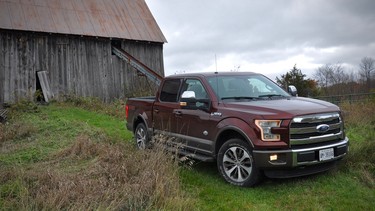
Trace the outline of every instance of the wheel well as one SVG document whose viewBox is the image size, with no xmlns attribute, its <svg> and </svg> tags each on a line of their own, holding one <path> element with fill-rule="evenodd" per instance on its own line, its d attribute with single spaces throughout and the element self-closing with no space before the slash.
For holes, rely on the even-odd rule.
<svg viewBox="0 0 375 211">
<path fill-rule="evenodd" d="M 233 130 L 225 130 L 227 131 L 223 131 L 219 136 L 216 141 L 215 148 L 215 155 L 217 155 L 220 148 L 226 141 L 232 138 L 237 138 L 242 140 L 246 142 L 248 142 L 245 140 L 247 140 L 242 134 L 237 131 Z"/>
<path fill-rule="evenodd" d="M 138 118 L 134 121 L 133 128 L 133 133 L 135 131 L 137 126 L 141 123 L 144 123 L 144 120 L 140 117 L 136 117 Z"/>
</svg>

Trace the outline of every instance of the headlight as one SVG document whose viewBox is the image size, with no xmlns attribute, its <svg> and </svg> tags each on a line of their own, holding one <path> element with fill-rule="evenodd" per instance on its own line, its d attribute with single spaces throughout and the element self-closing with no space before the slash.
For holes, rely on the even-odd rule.
<svg viewBox="0 0 375 211">
<path fill-rule="evenodd" d="M 280 141 L 280 134 L 275 134 L 271 133 L 271 128 L 278 127 L 280 127 L 281 121 L 282 120 L 255 120 L 255 123 L 257 126 L 261 131 L 261 139 L 264 141 Z"/>
</svg>

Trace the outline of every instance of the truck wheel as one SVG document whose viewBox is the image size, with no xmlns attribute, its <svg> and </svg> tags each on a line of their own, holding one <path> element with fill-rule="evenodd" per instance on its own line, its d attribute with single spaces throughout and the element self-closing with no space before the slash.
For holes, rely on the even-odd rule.
<svg viewBox="0 0 375 211">
<path fill-rule="evenodd" d="M 137 125 L 135 132 L 135 138 L 138 149 L 145 150 L 148 143 L 148 136 L 147 129 L 144 123 L 141 123 Z"/>
<path fill-rule="evenodd" d="M 252 149 L 249 144 L 240 139 L 235 138 L 229 140 L 221 146 L 218 155 L 217 161 L 218 169 L 222 177 L 228 182 L 234 185 L 245 187 L 249 187 L 253 186 L 259 182 L 261 178 L 261 174 L 260 170 L 256 166 L 252 154 Z"/>
</svg>

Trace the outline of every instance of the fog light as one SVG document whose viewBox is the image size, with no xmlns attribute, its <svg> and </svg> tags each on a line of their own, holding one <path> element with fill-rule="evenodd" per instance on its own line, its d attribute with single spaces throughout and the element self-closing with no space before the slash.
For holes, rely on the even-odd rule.
<svg viewBox="0 0 375 211">
<path fill-rule="evenodd" d="M 270 155 L 270 161 L 273 161 L 278 159 L 278 158 L 277 154 L 273 154 L 275 155 Z"/>
</svg>

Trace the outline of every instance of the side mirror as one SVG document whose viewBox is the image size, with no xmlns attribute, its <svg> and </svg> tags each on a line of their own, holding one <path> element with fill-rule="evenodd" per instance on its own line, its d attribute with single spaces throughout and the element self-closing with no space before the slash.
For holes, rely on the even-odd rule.
<svg viewBox="0 0 375 211">
<path fill-rule="evenodd" d="M 182 109 L 199 110 L 208 111 L 210 107 L 210 100 L 208 99 L 196 99 L 195 96 L 195 92 L 193 91 L 184 91 L 182 95 L 181 94 L 180 106 Z"/>
<path fill-rule="evenodd" d="M 288 90 L 289 94 L 291 94 L 293 96 L 297 97 L 298 96 L 297 89 L 295 86 L 291 85 L 289 87 L 288 85 Z"/>
<path fill-rule="evenodd" d="M 195 96 L 195 92 L 193 91 L 184 91 L 181 97 L 182 99 L 186 98 L 184 99 L 189 98 L 197 98 Z"/>
</svg>

